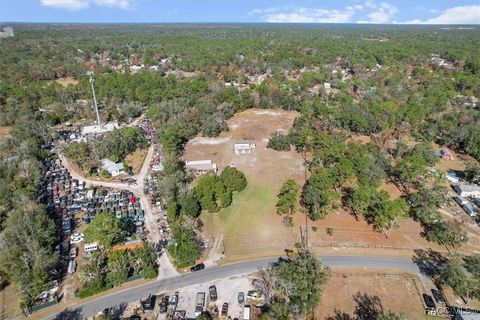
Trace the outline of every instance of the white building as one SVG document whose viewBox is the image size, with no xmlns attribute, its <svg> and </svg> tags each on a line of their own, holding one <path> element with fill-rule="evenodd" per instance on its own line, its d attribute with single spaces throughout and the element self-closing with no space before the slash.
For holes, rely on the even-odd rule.
<svg viewBox="0 0 480 320">
<path fill-rule="evenodd" d="M 471 185 L 461 184 L 460 185 L 456 185 L 453 187 L 454 189 L 460 196 L 465 197 L 480 197 L 480 186 L 475 185 Z"/>
<path fill-rule="evenodd" d="M 99 248 L 97 243 L 90 243 L 88 244 L 84 244 L 84 249 L 85 253 L 94 252 L 92 251 L 97 251 Z"/>
<path fill-rule="evenodd" d="M 254 141 L 252 140 L 248 140 L 250 141 L 241 141 L 234 144 L 234 153 L 237 155 L 251 154 L 254 150 L 256 147 L 256 145 Z"/>
<path fill-rule="evenodd" d="M 101 159 L 102 165 L 102 169 L 108 171 L 111 176 L 114 177 L 119 175 L 125 173 L 125 171 L 123 163 L 116 163 L 108 159 L 103 159 L 102 161 Z"/>
<path fill-rule="evenodd" d="M 102 126 L 94 125 L 90 126 L 86 126 L 82 128 L 82 134 L 83 136 L 87 135 L 96 134 L 106 133 L 114 130 L 119 128 L 119 126 L 117 122 L 112 122 L 104 124 Z"/>
<path fill-rule="evenodd" d="M 186 161 L 185 164 L 186 169 L 189 170 L 193 171 L 198 174 L 204 174 L 208 172 L 208 171 L 212 171 L 216 174 L 218 171 L 218 166 L 211 160 L 197 160 L 195 161 Z"/>
</svg>

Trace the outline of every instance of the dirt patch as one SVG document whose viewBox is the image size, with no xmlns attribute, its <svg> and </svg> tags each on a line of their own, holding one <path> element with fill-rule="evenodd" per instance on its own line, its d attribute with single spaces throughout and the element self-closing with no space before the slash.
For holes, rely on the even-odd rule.
<svg viewBox="0 0 480 320">
<path fill-rule="evenodd" d="M 12 127 L 8 126 L 0 126 L 0 139 L 2 139 L 8 137 L 10 134 L 11 133 Z"/>
<path fill-rule="evenodd" d="M 454 160 L 450 160 L 440 159 L 439 163 L 434 167 L 438 170 L 445 173 L 451 170 L 457 171 L 461 171 L 465 170 L 467 162 L 476 162 L 476 160 L 468 155 L 460 154 L 455 152 L 450 149 L 447 149 L 452 153 Z M 432 145 L 436 153 L 443 148 L 437 144 L 432 144 Z"/>
<path fill-rule="evenodd" d="M 64 87 L 66 87 L 71 84 L 71 85 L 75 85 L 79 82 L 73 78 L 69 77 L 64 77 L 66 78 L 60 78 L 56 80 L 55 81 Z"/>
<path fill-rule="evenodd" d="M 389 194 L 392 199 L 397 199 L 401 197 L 402 196 L 402 192 L 400 191 L 396 185 L 390 182 L 387 182 L 383 181 L 380 187 L 381 190 L 385 191 Z"/>
<path fill-rule="evenodd" d="M 125 159 L 125 163 L 130 167 L 131 167 L 134 174 L 135 174 L 139 173 L 141 169 L 148 150 L 146 149 L 137 149 L 132 153 L 128 154 Z"/>
<path fill-rule="evenodd" d="M 270 135 L 277 130 L 288 132 L 299 113 L 295 111 L 251 109 L 237 114 L 227 121 L 229 132 L 223 132 L 217 138 L 197 137 L 189 142 L 185 149 L 184 160 L 211 160 L 218 164 L 221 170 L 227 166 L 234 166 L 246 174 L 248 179 L 270 187 L 276 192 L 284 181 L 289 178 L 301 179 L 303 171 L 303 161 L 301 155 L 294 151 L 286 152 L 280 152 L 266 148 Z M 256 147 L 252 154 L 245 155 L 234 155 L 234 143 L 246 139 L 255 140 Z"/>
<path fill-rule="evenodd" d="M 346 142 L 348 143 L 357 144 L 364 144 L 373 143 L 371 137 L 369 136 L 357 134 L 353 134 Z"/>
<path fill-rule="evenodd" d="M 380 276 L 376 276 L 369 274 L 342 272 L 337 268 L 333 274 L 322 295 L 320 304 L 317 308 L 315 314 L 315 319 L 325 319 L 330 316 L 334 316 L 336 311 L 342 313 L 346 313 L 353 316 L 357 304 L 353 297 L 358 293 L 370 296 L 378 296 L 384 311 L 390 310 L 396 314 L 403 313 L 407 319 L 425 319 L 425 313 L 420 294 L 419 281 L 414 279 L 410 276 L 394 274 L 384 274 Z"/>
<path fill-rule="evenodd" d="M 421 235 L 422 228 L 420 224 L 410 219 L 402 220 L 399 224 L 399 228 L 393 230 L 388 238 L 382 233 L 375 231 L 372 225 L 368 224 L 362 217 L 357 221 L 354 216 L 347 212 L 338 209 L 337 211 L 328 215 L 322 220 L 313 222 L 308 220 L 308 231 L 309 243 L 312 247 L 329 245 L 336 246 L 340 244 L 347 247 L 366 248 L 391 248 L 395 250 L 412 250 L 416 248 L 427 247 L 431 247 L 435 249 L 443 250 L 443 248 L 436 245 L 425 240 Z M 301 214 L 297 214 L 294 218 L 295 226 L 305 226 L 305 217 Z M 327 228 L 333 229 L 331 235 L 327 233 Z"/>
</svg>

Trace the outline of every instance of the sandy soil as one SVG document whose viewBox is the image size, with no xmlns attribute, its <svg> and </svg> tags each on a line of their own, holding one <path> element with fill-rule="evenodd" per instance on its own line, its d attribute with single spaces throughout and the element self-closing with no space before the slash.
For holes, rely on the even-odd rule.
<svg viewBox="0 0 480 320">
<path fill-rule="evenodd" d="M 413 280 L 409 277 L 396 274 L 377 276 L 371 274 L 353 273 L 346 272 L 344 275 L 337 269 L 327 285 L 321 299 L 321 303 L 316 310 L 316 319 L 326 319 L 330 316 L 334 316 L 336 311 L 353 316 L 357 304 L 354 300 L 354 296 L 358 293 L 379 296 L 384 312 L 392 311 L 398 314 L 403 313 L 409 319 L 425 319 L 424 309 L 420 295 L 422 292 L 418 281 Z"/>
<path fill-rule="evenodd" d="M 0 126 L 0 139 L 4 138 L 10 135 L 12 128 L 13 127 L 7 126 Z"/>
<path fill-rule="evenodd" d="M 70 84 L 75 85 L 79 82 L 78 81 L 70 77 L 66 77 L 64 78 L 60 78 L 56 80 L 55 81 L 64 87 L 66 87 Z"/>
</svg>

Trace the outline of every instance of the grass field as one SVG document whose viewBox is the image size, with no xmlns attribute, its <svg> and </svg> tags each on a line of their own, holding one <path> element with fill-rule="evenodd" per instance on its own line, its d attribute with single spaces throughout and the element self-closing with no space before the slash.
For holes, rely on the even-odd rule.
<svg viewBox="0 0 480 320">
<path fill-rule="evenodd" d="M 125 163 L 130 167 L 131 167 L 134 174 L 138 174 L 141 169 L 144 160 L 148 151 L 147 149 L 137 149 L 132 153 L 128 154 L 125 159 Z"/>
<path fill-rule="evenodd" d="M 277 247 L 281 242 L 286 248 L 291 242 L 291 237 L 285 235 L 286 228 L 281 224 L 281 217 L 270 212 L 275 211 L 276 196 L 269 187 L 254 181 L 249 181 L 249 183 L 243 191 L 234 195 L 232 205 L 227 208 L 223 209 L 218 213 L 203 213 L 201 217 L 205 227 L 204 231 L 211 236 L 217 237 L 221 235 L 223 238 L 223 243 L 227 255 L 248 254 L 253 248 L 260 249 L 268 249 L 273 247 Z M 277 240 L 272 243 L 275 238 Z"/>
</svg>

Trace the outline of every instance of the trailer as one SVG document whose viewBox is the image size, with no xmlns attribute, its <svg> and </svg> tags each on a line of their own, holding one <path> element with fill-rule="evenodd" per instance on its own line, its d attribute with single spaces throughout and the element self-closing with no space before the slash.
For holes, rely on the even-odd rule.
<svg viewBox="0 0 480 320">
<path fill-rule="evenodd" d="M 205 300 L 205 292 L 199 292 L 196 294 L 195 307 L 195 317 L 197 317 L 201 315 L 204 310 Z"/>
<path fill-rule="evenodd" d="M 249 320 L 251 319 L 250 312 L 251 312 L 250 307 L 249 305 L 245 305 L 244 309 L 243 310 L 243 320 Z"/>
</svg>

